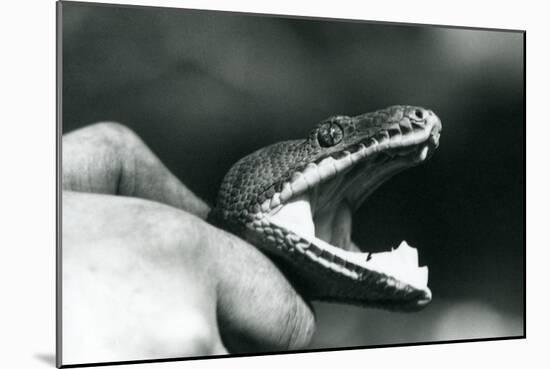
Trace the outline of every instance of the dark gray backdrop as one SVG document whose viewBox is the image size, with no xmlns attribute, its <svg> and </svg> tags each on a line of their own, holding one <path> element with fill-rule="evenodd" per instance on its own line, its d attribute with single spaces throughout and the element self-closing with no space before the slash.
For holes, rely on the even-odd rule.
<svg viewBox="0 0 550 369">
<path fill-rule="evenodd" d="M 433 303 L 421 313 L 401 314 L 330 304 L 316 304 L 319 324 L 312 348 L 519 335 L 523 334 L 524 258 L 524 114 L 523 33 L 351 22 L 296 19 L 170 9 L 112 7 L 65 3 L 63 10 L 63 133 L 102 120 L 116 120 L 134 129 L 170 169 L 197 194 L 212 204 L 222 177 L 234 161 L 253 150 L 279 140 L 302 137 L 320 120 L 335 114 L 354 115 L 395 104 L 412 104 L 432 108 L 444 122 L 440 149 L 428 163 L 397 176 L 377 191 L 354 217 L 354 240 L 389 249 L 404 239 L 420 250 L 421 263 L 429 264 Z"/>
</svg>

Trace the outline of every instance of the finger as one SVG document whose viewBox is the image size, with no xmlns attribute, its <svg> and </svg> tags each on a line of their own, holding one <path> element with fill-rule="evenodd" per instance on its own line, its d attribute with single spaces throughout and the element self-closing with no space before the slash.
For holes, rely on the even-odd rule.
<svg viewBox="0 0 550 369">
<path fill-rule="evenodd" d="M 121 124 L 113 123 L 98 123 L 72 132 L 63 136 L 62 150 L 63 189 L 74 191 L 114 194 L 144 198 L 167 204 L 190 212 L 205 219 L 210 207 L 206 204 L 176 178 L 134 132 Z"/>
<path fill-rule="evenodd" d="M 214 227 L 208 234 L 209 247 L 214 250 L 213 257 L 216 266 L 214 270 L 217 277 L 218 317 L 221 333 L 225 344 L 231 352 L 254 352 L 301 349 L 305 347 L 311 339 L 315 325 L 313 312 L 310 306 L 295 290 L 284 276 L 269 259 L 251 245 L 236 237 Z"/>
</svg>

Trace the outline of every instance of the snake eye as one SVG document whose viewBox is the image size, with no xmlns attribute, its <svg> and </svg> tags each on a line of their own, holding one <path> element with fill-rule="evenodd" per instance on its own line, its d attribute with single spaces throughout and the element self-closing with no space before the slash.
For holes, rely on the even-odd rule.
<svg viewBox="0 0 550 369">
<path fill-rule="evenodd" d="M 319 127 L 317 135 L 317 139 L 321 147 L 329 147 L 333 146 L 337 144 L 342 140 L 343 136 L 343 131 L 342 127 L 338 124 L 334 122 L 326 122 Z"/>
</svg>

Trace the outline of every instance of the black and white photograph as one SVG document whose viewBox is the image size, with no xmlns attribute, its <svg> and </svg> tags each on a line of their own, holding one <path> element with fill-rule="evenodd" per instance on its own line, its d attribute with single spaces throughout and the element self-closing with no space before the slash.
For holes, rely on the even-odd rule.
<svg viewBox="0 0 550 369">
<path fill-rule="evenodd" d="M 58 184 L 59 188 L 57 255 L 57 366 L 131 363 L 357 349 L 525 338 L 526 170 L 525 30 L 482 28 L 221 11 L 60 1 L 57 5 Z"/>
</svg>

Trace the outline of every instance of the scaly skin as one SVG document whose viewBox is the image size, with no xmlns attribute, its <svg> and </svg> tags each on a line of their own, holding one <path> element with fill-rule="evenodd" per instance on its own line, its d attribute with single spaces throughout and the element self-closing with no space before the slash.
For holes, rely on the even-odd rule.
<svg viewBox="0 0 550 369">
<path fill-rule="evenodd" d="M 349 201 L 354 209 L 384 181 L 404 169 L 419 164 L 432 154 L 439 142 L 441 122 L 433 112 L 419 107 L 405 106 L 394 106 L 354 117 L 340 116 L 331 117 L 317 125 L 305 139 L 280 142 L 261 149 L 239 160 L 229 171 L 222 182 L 216 204 L 209 217 L 212 222 L 244 238 L 269 255 L 303 294 L 310 298 L 379 307 L 394 310 L 416 310 L 425 306 L 431 299 L 431 291 L 427 288 L 415 287 L 393 276 L 351 262 L 344 257 L 326 251 L 317 239 L 300 235 L 274 221 L 271 215 L 289 202 L 334 178 L 355 170 L 358 177 L 361 173 L 362 164 L 373 172 L 373 180 L 360 178 L 359 186 L 365 186 Z M 328 168 L 325 164 L 327 158 L 339 164 L 333 164 L 335 172 L 322 178 L 316 172 L 314 181 L 305 173 L 312 168 Z M 377 156 L 383 160 L 368 167 L 365 163 Z"/>
</svg>

